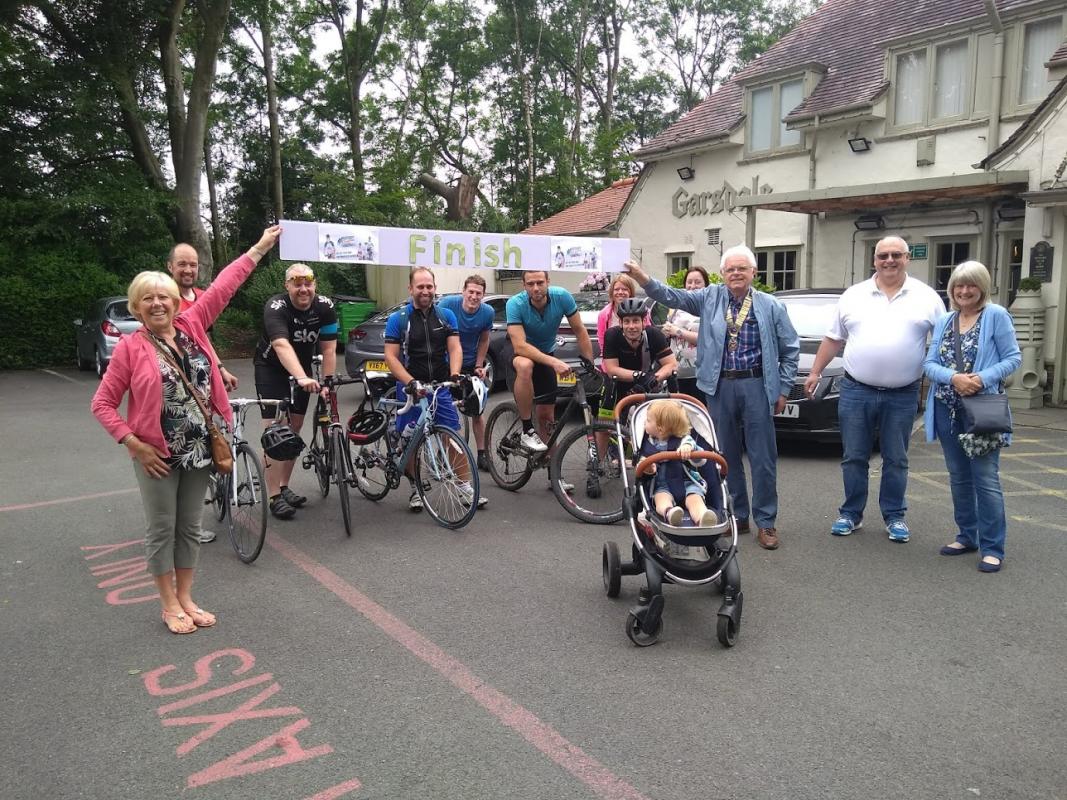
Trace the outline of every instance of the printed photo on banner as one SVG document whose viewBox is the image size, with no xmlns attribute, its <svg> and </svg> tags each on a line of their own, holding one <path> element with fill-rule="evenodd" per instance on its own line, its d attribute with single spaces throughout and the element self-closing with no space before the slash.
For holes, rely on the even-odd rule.
<svg viewBox="0 0 1067 800">
<path fill-rule="evenodd" d="M 332 260 L 369 263 L 377 263 L 380 256 L 378 228 L 362 226 L 335 226 L 319 225 L 319 246 L 320 260 L 328 261 Z"/>
<path fill-rule="evenodd" d="M 601 238 L 569 237 L 552 237 L 551 244 L 551 266 L 552 270 L 582 272 L 596 271 L 603 266 L 603 254 Z"/>
</svg>

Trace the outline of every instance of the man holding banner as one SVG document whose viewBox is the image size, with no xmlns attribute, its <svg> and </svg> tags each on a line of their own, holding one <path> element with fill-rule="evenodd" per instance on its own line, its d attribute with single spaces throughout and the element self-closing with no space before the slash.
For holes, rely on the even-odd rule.
<svg viewBox="0 0 1067 800">
<path fill-rule="evenodd" d="M 554 356 L 558 328 L 562 319 L 566 318 L 577 340 L 580 355 L 592 368 L 593 352 L 591 340 L 582 322 L 573 296 L 565 289 L 549 285 L 549 273 L 543 269 L 523 273 L 524 291 L 510 298 L 505 306 L 508 332 L 514 351 L 513 365 L 515 374 L 513 391 L 523 428 L 520 440 L 522 446 L 533 452 L 545 452 L 554 422 L 558 377 L 570 375 L 572 367 Z M 537 431 L 531 419 L 535 403 L 537 411 Z"/>
</svg>

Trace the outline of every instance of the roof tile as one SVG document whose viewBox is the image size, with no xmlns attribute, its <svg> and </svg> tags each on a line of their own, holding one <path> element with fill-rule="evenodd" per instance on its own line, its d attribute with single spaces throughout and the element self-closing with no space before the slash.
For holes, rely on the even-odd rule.
<svg viewBox="0 0 1067 800">
<path fill-rule="evenodd" d="M 564 210 L 537 223 L 520 232 L 526 234 L 570 236 L 585 235 L 602 233 L 617 222 L 620 213 L 636 181 L 636 177 L 629 177 L 615 182 L 609 187 Z"/>
</svg>

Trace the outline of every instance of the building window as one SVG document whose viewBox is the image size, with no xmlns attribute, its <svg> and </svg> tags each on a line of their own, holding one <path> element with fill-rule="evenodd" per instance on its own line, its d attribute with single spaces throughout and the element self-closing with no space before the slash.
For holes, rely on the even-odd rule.
<svg viewBox="0 0 1067 800">
<path fill-rule="evenodd" d="M 947 287 L 949 278 L 953 269 L 959 264 L 970 259 L 971 247 L 971 241 L 945 241 L 937 243 L 935 247 L 935 258 L 933 268 L 934 287 L 948 306 L 947 297 Z"/>
<path fill-rule="evenodd" d="M 1062 39 L 1062 17 L 1055 17 L 1026 25 L 1023 30 L 1022 62 L 1019 91 L 1019 104 L 1027 104 L 1039 102 L 1048 94 L 1048 78 L 1045 63 L 1056 50 Z"/>
<path fill-rule="evenodd" d="M 761 250 L 756 253 L 757 265 L 757 279 L 763 283 L 772 286 L 777 290 L 790 289 L 796 288 L 796 269 L 798 258 L 798 249 L 775 249 L 773 250 Z"/>
<path fill-rule="evenodd" d="M 970 52 L 970 39 L 961 39 L 950 42 L 927 46 L 898 54 L 894 62 L 894 126 L 898 128 L 921 127 L 934 122 L 942 122 L 970 117 L 971 109 L 967 99 L 973 68 Z"/>
<path fill-rule="evenodd" d="M 669 274 L 672 274 L 684 269 L 688 271 L 691 261 L 691 256 L 687 254 L 685 255 L 669 255 Z"/>
<path fill-rule="evenodd" d="M 761 87 L 751 90 L 749 97 L 748 131 L 746 139 L 748 152 L 754 154 L 769 152 L 777 150 L 797 148 L 803 144 L 803 134 L 799 131 L 789 130 L 783 119 L 804 101 L 804 78 L 798 78 L 780 83 Z"/>
</svg>

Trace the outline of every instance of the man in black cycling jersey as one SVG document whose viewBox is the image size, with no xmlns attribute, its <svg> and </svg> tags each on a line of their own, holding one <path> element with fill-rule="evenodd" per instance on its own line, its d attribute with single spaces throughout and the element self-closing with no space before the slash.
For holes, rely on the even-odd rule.
<svg viewBox="0 0 1067 800">
<path fill-rule="evenodd" d="M 642 298 L 626 298 L 619 302 L 616 309 L 621 324 L 608 330 L 605 335 L 602 366 L 604 372 L 615 379 L 615 392 L 613 398 L 605 400 L 604 406 L 609 409 L 622 398 L 635 392 L 645 392 L 666 381 L 677 369 L 677 361 L 664 334 L 656 327 L 645 327 L 646 301 Z"/>
<path fill-rule="evenodd" d="M 310 376 L 312 358 L 318 351 L 323 355 L 322 369 L 324 377 L 333 377 L 336 366 L 337 315 L 331 299 L 317 294 L 314 273 L 307 265 L 297 263 L 290 266 L 285 273 L 285 292 L 269 298 L 264 307 L 264 334 L 258 344 L 254 359 L 256 390 L 261 399 L 290 399 L 289 376 L 296 378 L 297 387 L 290 410 L 293 431 L 300 432 L 311 394 L 329 392 Z M 296 460 L 275 461 L 264 455 L 271 514 L 281 519 L 290 519 L 308 499 L 296 493 L 288 486 Z M 269 426 L 275 415 L 274 408 L 265 407 L 262 412 L 265 426 Z"/>
<path fill-rule="evenodd" d="M 397 380 L 396 395 L 398 400 L 405 401 L 409 393 L 416 390 L 417 384 L 461 380 L 463 354 L 456 316 L 454 312 L 435 303 L 436 289 L 435 276 L 428 267 L 413 267 L 409 274 L 409 303 L 389 316 L 385 329 L 384 358 L 392 374 Z M 449 388 L 438 388 L 434 419 L 439 425 L 458 431 L 460 427 L 459 416 Z M 397 431 L 403 433 L 409 425 L 414 425 L 421 413 L 419 407 L 414 407 L 404 414 L 398 414 L 396 420 Z M 413 484 L 408 507 L 413 511 L 422 511 L 422 500 Z M 473 490 L 470 484 L 471 477 L 465 465 L 457 471 L 459 479 L 466 482 L 469 497 L 473 500 Z M 477 506 L 482 509 L 487 503 L 487 498 L 479 497 Z"/>
</svg>

